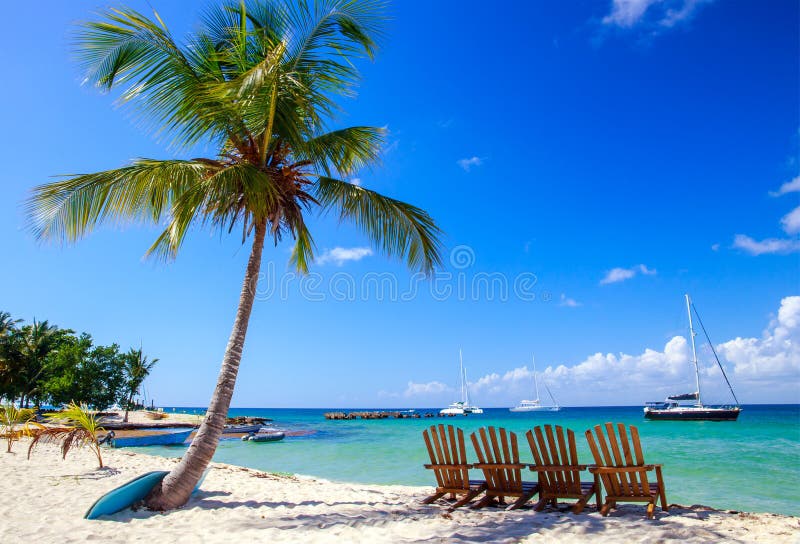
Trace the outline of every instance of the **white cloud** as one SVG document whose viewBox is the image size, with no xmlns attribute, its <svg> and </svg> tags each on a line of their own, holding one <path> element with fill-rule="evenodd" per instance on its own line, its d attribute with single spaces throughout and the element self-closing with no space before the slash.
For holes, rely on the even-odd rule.
<svg viewBox="0 0 800 544">
<path fill-rule="evenodd" d="M 796 252 L 800 252 L 800 241 L 794 240 L 770 238 L 758 241 L 746 235 L 741 234 L 737 234 L 734 239 L 733 246 L 735 248 L 741 249 L 752 255 L 773 254 L 787 254 Z"/>
<path fill-rule="evenodd" d="M 569 307 L 576 307 L 581 306 L 581 303 L 577 302 L 575 299 L 567 297 L 563 292 L 560 298 L 560 306 Z"/>
<path fill-rule="evenodd" d="M 712 251 L 718 251 L 720 248 L 720 244 L 718 243 L 716 243 L 711 246 Z"/>
<path fill-rule="evenodd" d="M 470 172 L 473 167 L 477 167 L 483 165 L 483 159 L 477 156 L 473 156 L 469 158 L 464 158 L 457 161 L 457 164 L 466 172 Z"/>
<path fill-rule="evenodd" d="M 789 296 L 782 299 L 777 318 L 773 320 L 761 338 L 743 338 L 739 337 L 717 346 L 718 355 L 734 367 L 734 374 L 738 380 L 774 384 L 777 378 L 787 380 L 789 385 L 797 387 L 800 380 L 800 296 Z"/>
<path fill-rule="evenodd" d="M 658 271 L 648 268 L 645 264 L 641 264 L 630 268 L 621 268 L 619 267 L 609 270 L 600 282 L 600 285 L 604 285 L 621 282 L 632 278 L 640 273 L 646 275 L 655 275 Z"/>
<path fill-rule="evenodd" d="M 350 183 L 357 186 L 361 186 L 362 182 L 363 181 L 359 178 L 355 177 L 350 180 Z"/>
<path fill-rule="evenodd" d="M 602 19 L 603 24 L 629 29 L 639 25 L 653 26 L 671 28 L 684 21 L 689 20 L 701 4 L 709 2 L 713 0 L 612 0 L 610 13 Z"/>
<path fill-rule="evenodd" d="M 798 176 L 793 179 L 787 182 L 783 183 L 777 191 L 771 191 L 769 196 L 777 197 L 789 193 L 796 192 L 800 192 L 800 176 Z"/>
<path fill-rule="evenodd" d="M 614 25 L 627 28 L 632 27 L 642 19 L 651 5 L 659 2 L 661 0 L 612 0 L 612 6 L 611 13 L 603 18 L 603 23 L 609 25 Z"/>
<path fill-rule="evenodd" d="M 539 381 L 547 384 L 561 405 L 628 405 L 663 399 L 669 394 L 694 392 L 694 375 L 691 363 L 691 349 L 685 336 L 675 336 L 667 342 L 662 350 L 646 349 L 640 354 L 595 353 L 573 366 L 549 366 L 538 373 Z M 759 338 L 736 338 L 716 346 L 716 350 L 741 402 L 798 402 L 800 398 L 800 296 L 789 296 L 782 299 L 778 314 Z M 476 404 L 489 406 L 509 406 L 530 395 L 532 374 L 525 365 L 501 374 L 493 373 L 485 375 L 471 385 Z M 730 403 L 731 398 L 709 346 L 697 339 L 704 399 L 709 403 Z"/>
<path fill-rule="evenodd" d="M 348 261 L 358 261 L 365 257 L 372 255 L 373 253 L 372 249 L 367 247 L 361 247 L 347 248 L 338 247 L 324 251 L 322 255 L 316 259 L 316 263 L 323 264 L 332 263 L 337 266 L 341 266 Z"/>
<path fill-rule="evenodd" d="M 790 212 L 781 219 L 782 229 L 788 234 L 796 234 L 800 233 L 800 206 Z"/>
<path fill-rule="evenodd" d="M 445 384 L 438 381 L 434 381 L 423 383 L 418 383 L 411 381 L 409 381 L 406 389 L 402 395 L 406 397 L 410 397 L 430 395 L 435 395 L 452 390 Z"/>
</svg>

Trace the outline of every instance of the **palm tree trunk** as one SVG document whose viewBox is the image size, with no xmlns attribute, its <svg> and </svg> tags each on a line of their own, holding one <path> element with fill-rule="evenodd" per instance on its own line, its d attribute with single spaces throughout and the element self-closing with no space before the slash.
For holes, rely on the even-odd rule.
<svg viewBox="0 0 800 544">
<path fill-rule="evenodd" d="M 153 489 L 145 500 L 147 507 L 153 510 L 170 510 L 184 505 L 212 458 L 225 425 L 241 358 L 250 316 L 255 297 L 266 231 L 266 220 L 256 224 L 254 241 L 247 266 L 235 320 L 223 359 L 216 387 L 205 418 L 181 462 Z"/>
<path fill-rule="evenodd" d="M 131 392 L 128 398 L 128 401 L 125 407 L 125 412 L 123 420 L 123 422 L 127 423 L 128 422 L 129 412 L 130 405 L 131 405 L 134 394 L 135 393 Z"/>
</svg>

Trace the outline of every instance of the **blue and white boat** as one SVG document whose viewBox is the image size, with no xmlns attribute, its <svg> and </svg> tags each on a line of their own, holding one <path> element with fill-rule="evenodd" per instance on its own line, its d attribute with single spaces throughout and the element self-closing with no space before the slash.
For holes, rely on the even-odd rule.
<svg viewBox="0 0 800 544">
<path fill-rule="evenodd" d="M 140 447 L 158 445 L 176 445 L 184 443 L 195 429 L 186 429 L 162 431 L 153 431 L 147 434 L 117 437 L 114 431 L 110 431 L 106 438 L 101 441 L 101 443 L 107 441 L 111 447 L 117 448 L 122 447 Z"/>
</svg>

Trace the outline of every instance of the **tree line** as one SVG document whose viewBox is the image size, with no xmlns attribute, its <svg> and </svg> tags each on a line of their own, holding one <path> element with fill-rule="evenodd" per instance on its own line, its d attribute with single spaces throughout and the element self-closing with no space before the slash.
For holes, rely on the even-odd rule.
<svg viewBox="0 0 800 544">
<path fill-rule="evenodd" d="M 159 359 L 148 360 L 141 349 L 132 348 L 124 353 L 116 343 L 109 346 L 96 345 L 88 333 L 76 334 L 72 329 L 63 329 L 46 321 L 37 321 L 27 324 L 5 312 L 0 312 L 0 397 L 23 407 L 39 407 L 43 405 L 61 406 L 72 402 L 87 405 L 96 409 L 104 409 L 116 403 L 127 409 L 131 408 L 144 380 Z"/>
</svg>

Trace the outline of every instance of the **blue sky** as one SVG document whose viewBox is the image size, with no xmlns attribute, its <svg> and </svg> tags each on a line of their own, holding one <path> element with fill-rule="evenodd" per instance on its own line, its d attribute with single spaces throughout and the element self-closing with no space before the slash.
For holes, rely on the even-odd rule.
<svg viewBox="0 0 800 544">
<path fill-rule="evenodd" d="M 479 2 L 393 2 L 385 41 L 375 63 L 361 65 L 364 77 L 357 98 L 344 104 L 348 113 L 335 123 L 386 126 L 390 133 L 382 167 L 356 174 L 359 184 L 427 208 L 446 232 L 447 264 L 436 284 L 419 282 L 399 264 L 374 253 L 360 234 L 325 217 L 312 222 L 321 258 L 304 282 L 287 275 L 287 245 L 265 250 L 265 276 L 255 308 L 233 405 L 278 407 L 439 406 L 454 400 L 459 347 L 463 349 L 476 403 L 504 407 L 530 395 L 531 354 L 562 405 L 639 404 L 691 386 L 683 292 L 691 292 L 743 402 L 799 402 L 800 394 L 800 238 L 798 8 L 796 1 L 738 2 L 679 0 L 588 1 L 517 3 L 492 11 Z M 161 405 L 204 405 L 210 396 L 233 318 L 248 250 L 237 241 L 197 229 L 174 264 L 142 260 L 157 231 L 143 225 L 108 226 L 71 247 L 39 246 L 26 230 L 20 204 L 32 186 L 57 175 L 114 168 L 138 156 L 165 158 L 175 154 L 136 126 L 127 110 L 115 107 L 113 97 L 84 86 L 69 49 L 69 28 L 103 5 L 94 0 L 17 6 L 18 19 L 36 24 L 8 24 L 5 33 L 16 54 L 6 56 L 8 78 L 0 90 L 6 129 L 0 137 L 7 157 L 1 174 L 0 229 L 4 260 L 0 308 L 27 320 L 37 317 L 93 335 L 98 342 L 139 345 L 161 361 L 145 387 Z M 151 2 L 178 36 L 190 29 L 201 8 L 159 0 Z M 726 400 L 707 347 L 700 347 L 710 400 Z M 214 153 L 203 147 L 177 157 Z M 128 4 L 147 12 L 146 2 Z"/>
</svg>

